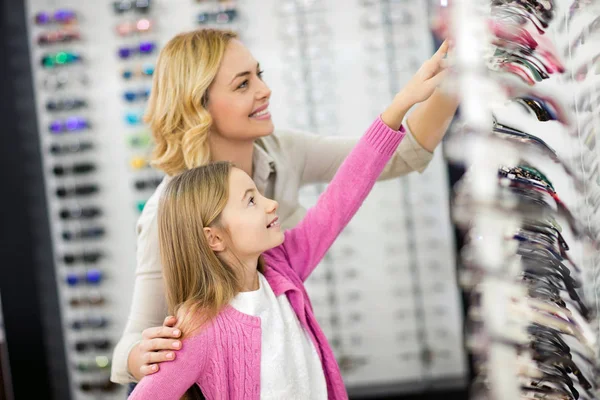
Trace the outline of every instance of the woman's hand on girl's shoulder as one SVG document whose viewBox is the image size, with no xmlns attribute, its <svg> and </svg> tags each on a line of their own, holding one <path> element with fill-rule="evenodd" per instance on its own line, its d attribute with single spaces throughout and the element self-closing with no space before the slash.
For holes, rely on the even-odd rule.
<svg viewBox="0 0 600 400">
<path fill-rule="evenodd" d="M 142 333 L 142 341 L 138 343 L 138 351 L 142 364 L 139 369 L 141 375 L 144 376 L 152 374 L 158 371 L 160 363 L 174 360 L 176 356 L 176 351 L 182 348 L 181 341 L 177 339 L 181 337 L 181 331 L 175 327 L 178 321 L 176 317 L 168 316 L 164 321 L 163 325 L 159 327 L 153 327 L 145 329 Z"/>
</svg>

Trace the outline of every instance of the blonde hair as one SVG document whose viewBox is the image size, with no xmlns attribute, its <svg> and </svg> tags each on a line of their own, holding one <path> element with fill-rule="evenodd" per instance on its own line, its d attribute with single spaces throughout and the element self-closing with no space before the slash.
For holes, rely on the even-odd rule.
<svg viewBox="0 0 600 400">
<path fill-rule="evenodd" d="M 218 162 L 188 170 L 174 177 L 167 185 L 159 203 L 158 216 L 158 228 L 160 252 L 166 286 L 167 299 L 170 315 L 176 315 L 180 309 L 185 315 L 180 324 L 182 333 L 190 333 L 204 323 L 216 316 L 242 288 L 239 270 L 221 260 L 210 247 L 204 232 L 204 227 L 219 227 L 221 214 L 228 200 L 229 176 L 233 165 L 228 162 Z M 264 261 L 259 257 L 258 271 L 264 272 Z"/>
<path fill-rule="evenodd" d="M 179 34 L 170 40 L 160 52 L 154 73 L 151 92 L 144 121 L 149 124 L 155 144 L 152 156 L 152 165 L 170 175 L 175 175 L 185 170 L 207 164 L 210 160 L 210 153 L 207 138 L 212 122 L 212 118 L 206 107 L 208 89 L 214 80 L 219 68 L 226 48 L 231 39 L 237 38 L 237 34 L 233 31 L 213 29 L 200 29 Z"/>
</svg>

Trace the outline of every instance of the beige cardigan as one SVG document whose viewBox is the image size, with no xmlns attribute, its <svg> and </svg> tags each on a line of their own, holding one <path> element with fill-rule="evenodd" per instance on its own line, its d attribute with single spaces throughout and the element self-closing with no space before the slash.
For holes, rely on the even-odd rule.
<svg viewBox="0 0 600 400">
<path fill-rule="evenodd" d="M 306 184 L 329 182 L 343 161 L 357 142 L 358 138 L 344 137 L 320 136 L 285 130 L 256 141 L 253 159 L 254 173 L 253 178 L 259 190 L 268 197 L 275 199 L 280 203 L 278 212 L 284 228 L 292 227 L 305 215 L 305 210 L 299 203 L 298 195 L 300 187 Z M 111 381 L 125 384 L 136 380 L 129 372 L 127 359 L 130 351 L 141 339 L 143 330 L 150 327 L 161 326 L 168 312 L 159 251 L 157 223 L 158 200 L 169 178 L 166 177 L 147 202 L 137 224 L 137 268 L 132 302 L 127 323 L 123 335 L 114 350 L 112 364 Z M 416 141 L 411 132 L 407 130 L 407 134 L 394 155 L 384 170 L 379 179 L 388 179 L 405 175 L 413 171 L 422 172 L 432 159 L 433 154 L 422 148 Z"/>
</svg>

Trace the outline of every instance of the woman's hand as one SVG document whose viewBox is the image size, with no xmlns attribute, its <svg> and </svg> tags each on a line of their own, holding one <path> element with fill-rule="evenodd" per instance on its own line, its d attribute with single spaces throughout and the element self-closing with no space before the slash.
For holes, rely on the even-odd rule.
<svg viewBox="0 0 600 400">
<path fill-rule="evenodd" d="M 449 42 L 445 40 L 435 54 L 423 64 L 411 79 L 395 97 L 392 103 L 385 112 L 381 115 L 382 121 L 392 129 L 398 129 L 401 125 L 405 115 L 411 107 L 418 103 L 425 101 L 431 96 L 439 85 L 444 79 L 446 75 L 444 62 L 444 58 L 449 48 Z"/>
<path fill-rule="evenodd" d="M 129 371 L 138 381 L 145 376 L 155 373 L 159 370 L 159 364 L 166 361 L 171 361 L 175 359 L 175 352 L 181 348 L 181 341 L 175 339 L 181 337 L 181 331 L 173 328 L 177 322 L 177 318 L 169 315 L 164 321 L 163 326 L 148 328 L 142 332 L 142 339 L 131 351 L 129 355 L 128 362 Z"/>
</svg>

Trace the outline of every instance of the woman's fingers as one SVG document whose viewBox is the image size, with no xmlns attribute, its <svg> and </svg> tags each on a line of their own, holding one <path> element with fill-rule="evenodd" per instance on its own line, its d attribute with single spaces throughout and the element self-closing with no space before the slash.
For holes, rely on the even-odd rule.
<svg viewBox="0 0 600 400">
<path fill-rule="evenodd" d="M 174 316 L 169 316 L 167 317 L 166 317 L 163 323 L 163 326 L 173 327 L 175 326 L 177 322 L 177 318 Z"/>
<path fill-rule="evenodd" d="M 150 340 L 156 338 L 177 338 L 181 335 L 181 331 L 179 329 L 175 329 L 164 326 L 159 327 L 155 327 L 146 329 L 142 332 L 142 337 L 146 340 Z"/>
</svg>

